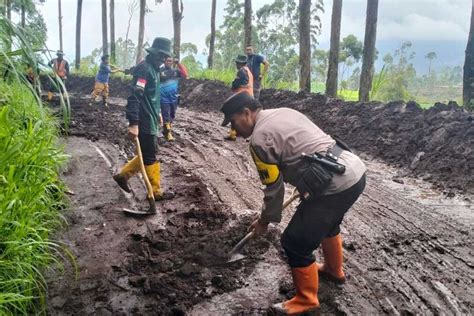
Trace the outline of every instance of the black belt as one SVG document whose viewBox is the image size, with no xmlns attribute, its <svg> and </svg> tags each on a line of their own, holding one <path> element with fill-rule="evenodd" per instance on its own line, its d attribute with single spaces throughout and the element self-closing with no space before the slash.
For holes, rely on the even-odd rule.
<svg viewBox="0 0 474 316">
<path fill-rule="evenodd" d="M 331 159 L 335 161 L 336 163 L 338 160 L 340 155 L 344 150 L 336 144 L 334 146 L 327 150 L 326 155 L 326 157 Z"/>
</svg>

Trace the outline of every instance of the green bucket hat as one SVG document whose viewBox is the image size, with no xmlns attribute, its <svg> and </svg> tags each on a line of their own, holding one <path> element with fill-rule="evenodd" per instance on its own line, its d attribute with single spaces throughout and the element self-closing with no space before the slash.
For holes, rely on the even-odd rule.
<svg viewBox="0 0 474 316">
<path fill-rule="evenodd" d="M 242 64 L 246 64 L 247 62 L 247 56 L 245 55 L 241 55 L 239 54 L 235 60 L 236 63 Z"/>
<path fill-rule="evenodd" d="M 147 52 L 154 55 L 158 54 L 160 52 L 168 56 L 171 56 L 171 41 L 166 38 L 159 37 L 155 38 L 151 47 L 146 49 Z"/>
</svg>

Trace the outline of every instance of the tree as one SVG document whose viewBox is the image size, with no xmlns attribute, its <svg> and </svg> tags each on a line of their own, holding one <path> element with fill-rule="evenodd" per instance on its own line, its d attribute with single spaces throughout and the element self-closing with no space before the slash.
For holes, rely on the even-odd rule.
<svg viewBox="0 0 474 316">
<path fill-rule="evenodd" d="M 211 15 L 211 30 L 209 47 L 208 64 L 208 68 L 210 69 L 214 68 L 213 67 L 214 49 L 216 33 L 215 21 L 216 17 L 216 0 L 212 0 Z"/>
<path fill-rule="evenodd" d="M 245 0 L 244 11 L 244 47 L 246 47 L 252 45 L 252 4 L 251 0 Z"/>
<path fill-rule="evenodd" d="M 437 58 L 437 54 L 434 52 L 430 52 L 424 57 L 429 60 L 428 77 L 432 76 L 431 75 L 431 71 L 432 61 Z"/>
<path fill-rule="evenodd" d="M 319 82 L 323 82 L 327 79 L 328 59 L 328 54 L 329 53 L 324 50 L 320 49 L 315 49 L 312 53 L 312 62 L 313 60 L 312 69 L 312 76 L 315 80 Z"/>
<path fill-rule="evenodd" d="M 365 102 L 369 100 L 369 94 L 372 86 L 372 82 L 374 70 L 375 49 L 376 35 L 377 24 L 378 6 L 378 0 L 367 0 L 366 22 L 364 44 L 363 62 L 362 66 L 359 89 L 359 101 L 365 101 Z"/>
<path fill-rule="evenodd" d="M 174 44 L 173 49 L 174 53 L 174 57 L 178 59 L 180 58 L 181 33 L 181 21 L 183 18 L 183 9 L 184 9 L 182 0 L 172 0 L 172 10 L 173 20 L 174 40 Z"/>
<path fill-rule="evenodd" d="M 260 48 L 261 53 L 263 53 L 273 66 L 270 69 L 269 83 L 274 84 L 278 81 L 283 80 L 287 82 L 291 82 L 298 79 L 299 67 L 298 68 L 299 59 L 296 51 L 299 37 L 299 12 L 297 4 L 294 0 L 274 0 L 274 2 L 263 6 L 256 13 L 257 19 L 258 41 L 257 43 Z M 311 23 L 310 25 L 311 49 L 314 49 L 317 42 L 316 37 L 320 32 L 321 25 L 320 20 L 318 15 L 320 11 L 324 11 L 321 0 L 311 1 Z M 296 59 L 296 69 L 289 69 L 290 65 Z"/>
<path fill-rule="evenodd" d="M 62 27 L 62 15 L 61 0 L 58 0 L 58 13 L 59 31 L 59 35 L 60 49 L 62 52 L 63 48 L 63 44 Z"/>
<path fill-rule="evenodd" d="M 107 22 L 107 0 L 102 0 L 102 6 L 101 10 L 102 14 L 102 45 L 103 55 L 107 55 L 108 53 L 108 41 Z"/>
<path fill-rule="evenodd" d="M 116 64 L 116 53 L 115 32 L 115 10 L 114 1 L 116 0 L 110 0 L 110 17 L 109 15 L 110 21 L 110 51 L 111 59 L 112 63 Z"/>
<path fill-rule="evenodd" d="M 299 0 L 299 38 L 300 50 L 299 48 L 300 56 L 299 60 L 300 68 L 300 74 L 299 87 L 300 91 L 311 92 L 311 38 L 310 34 L 311 16 L 311 0 Z"/>
<path fill-rule="evenodd" d="M 25 28 L 26 24 L 26 3 L 25 5 L 26 0 L 22 0 L 20 5 L 21 7 L 21 27 L 24 28 Z"/>
<path fill-rule="evenodd" d="M 139 63 L 143 58 L 143 42 L 144 38 L 145 24 L 144 22 L 145 18 L 146 4 L 146 0 L 140 0 L 139 24 L 138 42 L 137 46 L 137 50 L 136 63 Z"/>
<path fill-rule="evenodd" d="M 374 87 L 373 92 L 375 92 L 377 97 L 384 101 L 405 100 L 411 98 L 408 90 L 408 86 L 412 86 L 416 79 L 416 71 L 412 63 L 415 56 L 415 54 L 412 50 L 412 43 L 407 41 L 403 43 L 399 49 L 395 50 L 394 55 L 386 54 L 383 59 L 384 64 L 383 69 L 376 80 L 377 84 L 374 83 Z"/>
<path fill-rule="evenodd" d="M 463 105 L 471 109 L 474 109 L 474 38 L 474 3 L 473 1 L 471 13 L 470 30 L 465 53 L 465 58 L 463 80 Z"/>
<path fill-rule="evenodd" d="M 338 70 L 339 60 L 339 51 L 340 31 L 341 27 L 342 5 L 342 0 L 334 0 L 333 5 L 332 11 L 331 26 L 331 31 L 330 48 L 328 60 L 328 68 L 326 84 L 326 95 L 332 97 L 336 97 L 337 93 Z"/>
<path fill-rule="evenodd" d="M 80 68 L 81 52 L 81 26 L 82 10 L 82 6 L 83 0 L 77 0 L 77 4 L 76 23 L 76 41 L 75 62 L 75 68 L 78 69 Z"/>
<path fill-rule="evenodd" d="M 363 50 L 363 46 L 362 42 L 358 40 L 356 36 L 351 34 L 344 38 L 340 44 L 339 61 L 342 65 L 342 69 L 340 74 L 340 78 L 341 82 L 344 81 L 345 74 L 348 69 L 355 64 L 359 62 L 362 56 Z M 341 91 L 343 88 L 341 85 Z"/>
<path fill-rule="evenodd" d="M 132 0 L 128 2 L 128 10 L 129 16 L 125 40 L 124 42 L 127 43 L 129 42 L 129 34 L 131 23 L 132 18 L 134 14 L 138 7 L 138 0 Z M 128 51 L 128 45 L 125 45 L 125 48 L 123 56 L 124 64 L 128 66 L 128 56 L 129 58 Z M 132 56 L 135 57 L 135 54 Z"/>
</svg>

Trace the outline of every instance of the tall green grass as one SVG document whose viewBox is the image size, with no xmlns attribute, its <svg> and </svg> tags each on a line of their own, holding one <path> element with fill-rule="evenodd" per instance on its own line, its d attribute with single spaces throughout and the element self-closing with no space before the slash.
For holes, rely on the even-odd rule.
<svg viewBox="0 0 474 316">
<path fill-rule="evenodd" d="M 61 245 L 52 241 L 51 234 L 65 223 L 60 212 L 65 206 L 63 193 L 65 189 L 58 178 L 59 168 L 66 162 L 66 156 L 58 145 L 57 139 L 59 123 L 43 105 L 38 91 L 24 78 L 25 63 L 42 64 L 37 55 L 38 51 L 29 47 L 27 41 L 28 34 L 0 16 L 0 94 L 0 315 L 35 314 L 45 312 L 45 293 L 46 283 L 43 276 L 46 269 L 58 262 L 58 258 L 64 255 L 71 257 L 69 252 Z M 69 115 L 67 97 L 60 96 L 66 123 Z"/>
<path fill-rule="evenodd" d="M 0 314 L 18 313 L 25 314 L 43 306 L 45 284 L 43 276 L 43 270 L 56 261 L 55 254 L 63 248 L 50 240 L 50 236 L 62 223 L 60 210 L 64 208 L 63 195 L 64 189 L 58 178 L 59 167 L 67 160 L 57 142 L 57 123 L 45 109 L 39 106 L 31 92 L 25 92 L 25 87 L 20 84 L 8 84 L 0 81 L 0 233 Z"/>
</svg>

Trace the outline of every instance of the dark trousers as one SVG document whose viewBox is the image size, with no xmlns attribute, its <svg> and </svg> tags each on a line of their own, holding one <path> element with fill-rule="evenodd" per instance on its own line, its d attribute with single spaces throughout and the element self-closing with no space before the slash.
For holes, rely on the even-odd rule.
<svg viewBox="0 0 474 316">
<path fill-rule="evenodd" d="M 156 135 L 144 134 L 140 134 L 140 132 L 138 136 L 139 140 L 142 154 L 144 163 L 145 166 L 151 165 L 157 162 L 156 156 L 157 148 L 157 137 Z"/>
<path fill-rule="evenodd" d="M 65 87 L 66 83 L 66 79 L 60 78 L 52 78 L 52 81 L 49 82 L 49 87 L 48 92 L 59 92 L 63 93 L 64 91 L 64 90 L 63 86 Z M 61 83 L 63 84 L 62 86 Z"/>
<path fill-rule="evenodd" d="M 261 88 L 261 84 L 260 80 L 257 79 L 259 78 L 254 78 L 253 87 L 254 98 L 257 100 L 259 99 Z"/>
<path fill-rule="evenodd" d="M 171 104 L 173 103 L 161 103 L 161 111 L 164 123 L 169 123 L 174 121 L 177 107 L 177 103 Z"/>
<path fill-rule="evenodd" d="M 287 255 L 290 267 L 294 268 L 310 266 L 315 260 L 313 251 L 318 248 L 324 238 L 335 236 L 340 233 L 340 225 L 345 214 L 356 201 L 365 188 L 365 174 L 357 183 L 348 189 L 332 195 L 322 196 L 313 201 L 302 202 L 298 205 L 297 209 L 290 222 L 283 233 L 281 240 L 282 245 Z"/>
</svg>

